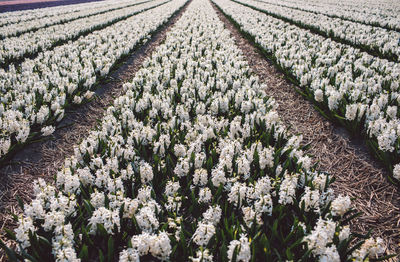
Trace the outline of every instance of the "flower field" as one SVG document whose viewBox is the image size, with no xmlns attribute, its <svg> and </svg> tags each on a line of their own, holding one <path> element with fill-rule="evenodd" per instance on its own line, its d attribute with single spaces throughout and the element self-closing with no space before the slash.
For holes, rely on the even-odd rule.
<svg viewBox="0 0 400 262">
<path fill-rule="evenodd" d="M 266 3 L 248 0 L 238 1 L 238 2 L 255 8 L 272 16 L 274 16 L 295 24 L 306 29 L 310 29 L 319 34 L 330 37 L 334 39 L 364 50 L 371 53 L 375 53 L 377 56 L 391 61 L 398 62 L 400 52 L 398 42 L 400 36 L 400 32 L 389 30 L 382 28 L 341 19 L 342 18 L 333 18 L 324 14 L 312 13 L 305 11 L 279 6 L 277 6 Z M 315 21 L 320 21 L 316 25 Z"/>
<path fill-rule="evenodd" d="M 218 8 L 295 83 L 325 117 L 342 125 L 365 140 L 389 171 L 389 180 L 395 184 L 400 180 L 400 70 L 396 48 L 391 38 L 381 36 L 382 32 L 397 27 L 395 20 L 379 29 L 372 27 L 380 21 L 378 12 L 371 22 L 362 21 L 350 11 L 343 12 L 318 8 L 321 0 L 310 1 L 311 12 L 298 8 L 299 2 L 232 0 L 161 0 L 139 1 L 118 0 L 51 8 L 46 12 L 24 11 L 0 15 L 1 54 L 0 85 L 0 164 L 7 164 L 14 154 L 36 139 L 53 134 L 69 109 L 91 101 L 95 90 L 120 63 L 148 41 L 177 14 L 182 14 L 166 34 L 165 38 L 121 87 L 122 91 L 104 111 L 102 118 L 80 143 L 72 145 L 73 154 L 66 157 L 51 182 L 40 178 L 32 182 L 33 196 L 30 202 L 19 201 L 21 212 L 12 215 L 17 224 L 13 230 L 3 230 L 11 245 L 0 240 L 0 245 L 10 261 L 321 261 L 381 261 L 391 257 L 382 238 L 355 231 L 350 225 L 359 214 L 348 196 L 334 191 L 334 177 L 318 168 L 313 158 L 305 152 L 313 143 L 304 146 L 302 134 L 293 134 L 281 119 L 276 100 L 265 93 L 269 87 L 252 70 L 246 57 L 217 13 Z M 392 29 L 390 37 L 400 34 Z M 316 18 L 321 24 L 313 26 Z M 349 38 L 350 32 L 358 37 Z"/>
<path fill-rule="evenodd" d="M 52 48 L 52 47 L 75 39 L 81 36 L 106 27 L 119 21 L 122 20 L 166 2 L 167 1 L 154 1 L 141 4 L 136 4 L 131 7 L 127 7 L 113 11 L 110 11 L 96 15 L 91 15 L 87 17 L 66 23 L 49 26 L 41 29 L 29 32 L 17 37 L 12 37 L 4 39 L 0 48 L 2 52 L 2 57 L 0 57 L 0 63 L 3 65 L 8 65 L 11 63 L 17 63 L 26 57 L 33 57 L 41 51 L 45 51 Z"/>
<path fill-rule="evenodd" d="M 43 28 L 72 21 L 81 18 L 83 18 L 124 8 L 139 4 L 140 2 L 133 3 L 130 1 L 122 0 L 124 1 L 116 1 L 114 5 L 103 4 L 100 2 L 93 4 L 94 3 L 80 5 L 78 8 L 76 6 L 57 8 L 54 10 L 50 10 L 41 13 L 37 12 L 31 12 L 34 14 L 29 14 L 26 12 L 9 17 L 0 15 L 1 19 L 4 19 L 2 24 L 0 36 L 3 38 L 20 35 L 24 33 L 37 30 Z M 70 28 L 66 27 L 64 28 L 68 29 Z"/>
<path fill-rule="evenodd" d="M 2 132 L 0 139 L 0 161 L 8 156 L 9 152 L 29 141 L 41 135 L 50 135 L 54 130 L 54 124 L 63 118 L 65 109 L 72 104 L 80 104 L 83 100 L 88 99 L 93 95 L 90 89 L 96 82 L 98 78 L 105 76 L 119 59 L 130 52 L 139 45 L 146 41 L 152 32 L 156 31 L 169 17 L 183 5 L 186 1 L 160 2 L 150 11 L 152 15 L 149 19 L 150 10 L 138 14 L 107 27 L 89 34 L 74 41 L 58 46 L 51 50 L 39 53 L 35 59 L 27 59 L 19 65 L 11 64 L 7 70 L 0 69 L 0 90 L 2 94 L 0 108 L 0 125 Z"/>
<path fill-rule="evenodd" d="M 335 18 L 339 18 L 346 20 L 388 29 L 391 30 L 400 31 L 399 12 L 399 6 L 395 5 L 395 1 L 380 1 L 379 3 L 372 1 L 363 1 L 361 6 L 359 1 L 349 2 L 325 1 L 309 1 L 305 6 L 303 1 L 294 0 L 292 1 L 283 2 L 279 0 L 262 0 L 262 2 L 297 9 L 304 11 L 308 11 L 312 13 L 323 14 Z"/>
<path fill-rule="evenodd" d="M 304 95 L 314 102 L 320 111 L 328 118 L 338 122 L 355 135 L 362 136 L 375 154 L 392 173 L 391 179 L 397 183 L 400 178 L 400 85 L 400 64 L 373 56 L 356 48 L 313 33 L 284 21 L 233 1 L 223 0 L 216 0 L 215 2 L 223 12 L 227 14 L 272 59 L 301 87 Z"/>
</svg>

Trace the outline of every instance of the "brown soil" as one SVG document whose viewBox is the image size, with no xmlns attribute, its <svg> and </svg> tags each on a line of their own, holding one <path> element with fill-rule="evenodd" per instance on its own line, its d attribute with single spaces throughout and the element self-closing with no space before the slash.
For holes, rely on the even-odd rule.
<svg viewBox="0 0 400 262">
<path fill-rule="evenodd" d="M 351 225 L 353 232 L 367 233 L 369 229 L 373 230 L 373 236 L 382 238 L 387 246 L 387 250 L 392 254 L 398 254 L 400 250 L 400 196 L 395 186 L 389 183 L 386 178 L 386 172 L 379 163 L 372 158 L 367 149 L 361 142 L 350 138 L 345 130 L 332 124 L 315 110 L 312 104 L 296 91 L 296 87 L 287 80 L 283 74 L 254 47 L 250 41 L 243 37 L 236 27 L 213 5 L 219 16 L 234 38 L 236 43 L 242 51 L 247 59 L 251 68 L 268 87 L 266 91 L 267 95 L 273 97 L 279 105 L 278 112 L 281 118 L 290 129 L 292 134 L 302 134 L 304 144 L 312 144 L 307 153 L 313 156 L 314 160 L 318 161 L 318 168 L 331 174 L 337 179 L 332 186 L 336 194 L 350 195 L 353 199 L 354 208 L 363 213 L 360 217 L 353 221 Z"/>
<path fill-rule="evenodd" d="M 171 18 L 169 22 L 165 25 L 143 46 L 135 52 L 126 60 L 124 64 L 111 74 L 96 92 L 96 96 L 93 100 L 86 104 L 68 112 L 57 129 L 49 140 L 29 145 L 20 152 L 15 155 L 8 166 L 0 169 L 0 238 L 5 242 L 4 232 L 4 228 L 15 229 L 16 223 L 12 220 L 11 213 L 17 214 L 21 212 L 16 199 L 17 195 L 25 202 L 29 202 L 32 198 L 32 188 L 34 179 L 42 178 L 51 183 L 53 182 L 53 177 L 62 165 L 65 159 L 73 154 L 73 147 L 86 137 L 90 130 L 94 128 L 102 117 L 107 107 L 111 105 L 115 97 L 122 95 L 122 84 L 131 79 L 141 66 L 143 62 L 166 38 L 166 34 L 181 16 L 191 1 L 189 1 L 180 12 Z M 0 248 L 0 262 L 6 261 L 6 256 Z M 5 243 L 11 244 L 11 241 Z"/>
</svg>

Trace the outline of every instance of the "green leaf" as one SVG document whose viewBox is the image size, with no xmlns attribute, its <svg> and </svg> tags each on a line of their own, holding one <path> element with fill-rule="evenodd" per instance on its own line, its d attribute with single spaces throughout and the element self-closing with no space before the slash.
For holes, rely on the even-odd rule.
<svg viewBox="0 0 400 262">
<path fill-rule="evenodd" d="M 79 258 L 81 258 L 83 260 L 87 260 L 89 259 L 89 255 L 88 248 L 86 244 L 83 244 L 82 248 L 79 254 Z"/>
<path fill-rule="evenodd" d="M 23 211 L 24 209 L 24 204 L 22 200 L 19 196 L 16 196 L 16 197 L 18 204 Z"/>
<path fill-rule="evenodd" d="M 0 246 L 5 252 L 8 258 L 11 262 L 16 262 L 18 261 L 17 257 L 17 253 L 13 250 L 12 250 L 6 246 L 2 240 L 0 238 Z"/>
<path fill-rule="evenodd" d="M 16 239 L 15 233 L 7 228 L 5 228 L 6 236 L 10 239 L 15 241 Z"/>
<path fill-rule="evenodd" d="M 108 235 L 107 231 L 102 224 L 97 224 L 97 231 L 98 231 L 100 236 L 102 236 L 107 237 Z"/>
<path fill-rule="evenodd" d="M 294 258 L 294 256 L 289 247 L 287 250 L 286 248 L 286 255 L 288 260 L 293 260 Z"/>
<path fill-rule="evenodd" d="M 101 249 L 99 249 L 99 260 L 100 262 L 104 262 L 105 260 L 103 253 Z"/>
<path fill-rule="evenodd" d="M 210 172 L 211 172 L 213 165 L 213 163 L 212 156 L 210 156 L 207 161 L 207 171 Z"/>
<path fill-rule="evenodd" d="M 90 215 L 92 214 L 94 209 L 90 202 L 88 200 L 84 199 L 83 201 L 84 205 L 85 208 L 89 215 Z"/>
<path fill-rule="evenodd" d="M 362 213 L 363 212 L 358 212 L 356 213 L 340 222 L 340 225 L 344 225 L 346 224 L 355 218 L 360 216 Z"/>
<path fill-rule="evenodd" d="M 47 248 L 51 250 L 52 249 L 52 245 L 47 238 L 46 238 L 42 236 L 38 236 L 39 243 L 41 246 L 45 246 Z"/>
<path fill-rule="evenodd" d="M 236 246 L 233 253 L 232 258 L 232 260 L 230 261 L 236 262 L 237 258 L 237 255 L 239 251 L 238 246 Z"/>
<path fill-rule="evenodd" d="M 21 252 L 23 257 L 26 258 L 32 262 L 38 262 L 38 260 L 36 258 L 32 256 L 27 253 L 26 252 L 26 251 L 22 249 Z"/>
<path fill-rule="evenodd" d="M 13 217 L 14 222 L 18 222 L 18 215 L 17 215 L 13 213 L 11 213 L 12 219 Z"/>
<path fill-rule="evenodd" d="M 349 255 L 353 253 L 353 251 L 354 251 L 359 248 L 361 247 L 361 246 L 365 241 L 363 240 L 358 242 L 352 247 L 352 248 L 347 251 L 348 256 Z"/>
<path fill-rule="evenodd" d="M 312 250 L 307 250 L 307 252 L 301 257 L 301 261 L 309 261 L 305 259 L 308 258 L 309 258 L 311 254 Z"/>
<path fill-rule="evenodd" d="M 277 218 L 274 222 L 272 229 L 272 232 L 275 237 L 279 239 L 279 235 L 277 231 L 279 221 Z"/>
<path fill-rule="evenodd" d="M 114 243 L 113 236 L 110 236 L 108 240 L 108 250 L 107 254 L 108 258 L 108 262 L 112 262 L 114 257 Z"/>
</svg>

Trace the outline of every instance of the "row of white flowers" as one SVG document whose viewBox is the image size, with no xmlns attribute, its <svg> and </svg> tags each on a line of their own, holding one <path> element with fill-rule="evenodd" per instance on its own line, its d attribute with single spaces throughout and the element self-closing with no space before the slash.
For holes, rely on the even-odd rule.
<svg viewBox="0 0 400 262">
<path fill-rule="evenodd" d="M 400 86 L 400 64 L 377 58 L 350 46 L 338 43 L 328 38 L 322 37 L 260 12 L 228 0 L 215 0 L 225 13 L 238 23 L 241 29 L 251 35 L 256 43 L 260 45 L 284 70 L 296 78 L 299 85 L 305 89 L 306 95 L 316 103 L 326 114 L 330 118 L 340 122 L 355 134 L 365 133 L 366 140 L 393 173 L 394 178 L 400 179 Z"/>
<path fill-rule="evenodd" d="M 311 165 L 311 160 L 301 149 L 301 136 L 290 136 L 277 114 L 275 101 L 265 96 L 265 87 L 251 71 L 241 52 L 207 0 L 194 0 L 167 36 L 165 41 L 144 64 L 131 81 L 123 86 L 125 94 L 115 99 L 113 106 L 109 107 L 98 128 L 90 133 L 74 150 L 74 155 L 66 160 L 63 168 L 56 174 L 55 187 L 40 180 L 35 183 L 36 198 L 25 206 L 15 233 L 21 259 L 30 256 L 48 261 L 151 261 L 254 261 L 364 261 L 383 253 L 382 240 L 369 238 L 352 251 L 349 244 L 353 237 L 347 224 L 341 222 L 352 212 L 350 199 L 344 196 L 334 197 L 329 175 L 315 171 Z"/>
<path fill-rule="evenodd" d="M 79 12 L 90 9 L 96 9 L 101 7 L 110 6 L 110 3 L 115 3 L 119 4 L 126 3 L 132 3 L 132 0 L 107 0 L 103 1 L 85 3 L 69 5 L 63 5 L 59 6 L 34 9 L 0 13 L 0 27 L 4 26 L 27 21 L 39 19 L 48 18 L 67 15 L 73 13 Z"/>
<path fill-rule="evenodd" d="M 71 13 L 79 11 L 90 6 L 87 2 L 83 4 L 72 5 L 62 6 L 51 7 L 45 8 L 46 12 L 43 12 L 43 9 L 33 9 L 17 11 L 0 13 L 0 26 L 3 26 L 12 24 L 31 20 L 38 19 Z"/>
<path fill-rule="evenodd" d="M 96 82 L 97 78 L 107 75 L 112 67 L 119 59 L 148 38 L 151 34 L 163 24 L 184 4 L 186 0 L 175 0 L 144 12 L 78 39 L 74 42 L 59 46 L 52 50 L 40 53 L 34 60 L 27 59 L 16 69 L 12 65 L 8 71 L 0 69 L 0 131 L 0 159 L 16 146 L 24 143 L 32 137 L 42 134 L 47 135 L 54 131 L 54 127 L 45 127 L 63 119 L 65 109 L 68 105 L 79 104 L 85 99 L 91 98 L 92 94 L 89 90 Z"/>
<path fill-rule="evenodd" d="M 91 16 L 72 21 L 67 23 L 50 26 L 14 37 L 10 37 L 2 40 L 0 43 L 0 64 L 6 68 L 15 61 L 21 60 L 23 58 L 51 48 L 61 43 L 64 43 L 72 39 L 75 39 L 81 35 L 106 27 L 109 25 L 127 18 L 148 9 L 166 2 L 168 0 L 156 0 L 141 4 Z"/>
<path fill-rule="evenodd" d="M 341 41 L 343 41 L 357 48 L 365 49 L 370 52 L 374 52 L 377 56 L 391 60 L 396 62 L 400 61 L 400 47 L 399 42 L 400 36 L 400 32 L 398 32 L 372 26 L 344 20 L 340 18 L 334 18 L 321 14 L 316 14 L 291 8 L 284 7 L 253 0 L 238 0 L 237 2 L 242 3 L 277 17 L 285 19 L 298 25 L 315 31 L 325 36 L 332 37 Z"/>
<path fill-rule="evenodd" d="M 77 11 L 77 7 L 74 4 L 72 8 L 68 8 L 62 12 L 56 12 L 56 15 L 47 15 L 43 17 L 32 17 L 24 19 L 21 16 L 21 21 L 17 23 L 12 23 L 8 25 L 4 25 L 0 27 L 0 38 L 15 36 L 31 31 L 57 24 L 65 23 L 77 19 L 82 18 L 101 13 L 107 12 L 118 9 L 131 6 L 132 5 L 143 2 L 128 0 L 119 0 L 112 4 L 108 3 L 99 2 L 103 4 L 86 5 L 82 6 Z M 40 13 L 47 14 L 49 10 L 41 10 Z M 0 22 L 1 20 L 4 18 L 0 18 Z"/>
<path fill-rule="evenodd" d="M 289 1 L 275 0 L 261 0 L 261 1 L 277 5 L 294 8 L 301 10 L 330 16 L 344 19 L 369 25 L 375 25 L 375 26 L 400 31 L 400 10 L 399 1 L 394 0 L 374 2 L 376 1 L 362 1 L 364 0 L 346 1 L 309 1 L 293 0 Z"/>
</svg>

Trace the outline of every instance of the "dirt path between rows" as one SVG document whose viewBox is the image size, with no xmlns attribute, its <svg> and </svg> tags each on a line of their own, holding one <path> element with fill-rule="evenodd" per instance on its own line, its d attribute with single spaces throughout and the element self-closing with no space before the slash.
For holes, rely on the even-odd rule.
<svg viewBox="0 0 400 262">
<path fill-rule="evenodd" d="M 21 212 L 16 199 L 17 195 L 25 202 L 29 202 L 32 198 L 33 181 L 40 178 L 52 183 L 53 177 L 64 162 L 65 158 L 72 155 L 74 150 L 74 145 L 78 145 L 80 141 L 86 137 L 90 130 L 94 128 L 102 118 L 103 115 L 108 106 L 112 105 L 114 99 L 122 94 L 122 85 L 133 77 L 135 73 L 139 70 L 143 62 L 165 39 L 167 33 L 181 16 L 191 1 L 188 1 L 184 7 L 176 14 L 143 46 L 136 51 L 116 70 L 108 77 L 106 83 L 96 90 L 96 98 L 90 102 L 76 109 L 66 112 L 65 117 L 59 125 L 65 128 L 58 128 L 54 133 L 51 140 L 29 145 L 16 155 L 9 163 L 15 163 L 0 169 L 0 238 L 4 240 L 4 228 L 9 228 L 13 229 L 16 225 L 10 214 L 13 213 L 17 214 Z M 0 262 L 6 261 L 6 256 L 0 248 Z"/>
<path fill-rule="evenodd" d="M 278 112 L 281 118 L 290 129 L 292 134 L 302 134 L 304 144 L 311 143 L 311 148 L 306 152 L 313 156 L 314 160 L 319 162 L 318 168 L 331 174 L 336 178 L 333 188 L 336 194 L 344 194 L 354 198 L 353 202 L 354 208 L 364 213 L 351 224 L 353 232 L 367 233 L 369 229 L 373 229 L 373 236 L 383 238 L 390 253 L 400 254 L 400 195 L 395 186 L 389 183 L 386 178 L 386 172 L 380 164 L 372 158 L 361 142 L 352 140 L 343 128 L 335 126 L 316 111 L 311 103 L 295 91 L 295 86 L 285 79 L 284 74 L 278 71 L 271 61 L 268 61 L 250 41 L 243 37 L 236 27 L 213 5 L 219 16 L 234 38 L 236 43 L 242 51 L 247 59 L 251 68 L 268 87 L 266 91 L 267 95 L 273 97 L 279 105 Z"/>
</svg>

